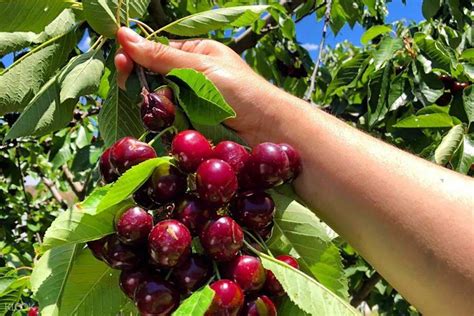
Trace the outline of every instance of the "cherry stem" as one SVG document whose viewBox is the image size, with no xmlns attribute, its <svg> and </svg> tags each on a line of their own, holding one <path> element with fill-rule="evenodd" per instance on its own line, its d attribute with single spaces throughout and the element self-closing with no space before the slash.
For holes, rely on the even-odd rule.
<svg viewBox="0 0 474 316">
<path fill-rule="evenodd" d="M 247 248 L 248 248 L 257 255 L 261 254 L 259 253 L 261 252 L 256 249 L 244 239 L 243 242 Z"/>
<path fill-rule="evenodd" d="M 172 274 L 173 273 L 173 269 L 170 269 L 166 276 L 165 275 L 165 280 L 168 281 L 168 280 Z"/>
<path fill-rule="evenodd" d="M 175 133 L 177 131 L 176 127 L 172 126 L 168 127 L 159 133 L 149 142 L 147 143 L 151 146 L 153 145 L 156 140 L 157 139 L 161 137 L 166 133 L 172 130 Z"/>
<path fill-rule="evenodd" d="M 139 141 L 144 141 L 148 135 L 149 133 L 150 132 L 145 132 L 140 136 Z"/>
<path fill-rule="evenodd" d="M 142 66 L 138 64 L 135 64 L 135 70 L 137 74 L 142 90 L 145 89 L 147 90 L 145 91 L 149 91 L 149 87 L 147 82 L 144 70 Z"/>
<path fill-rule="evenodd" d="M 259 240 L 252 234 L 248 231 L 244 229 L 243 228 L 244 233 L 248 235 L 251 239 L 264 249 L 267 251 L 268 251 L 268 249 L 265 243 L 263 243 Z"/>
<path fill-rule="evenodd" d="M 213 263 L 213 268 L 216 275 L 219 281 L 221 278 L 221 276 L 216 262 L 214 260 Z"/>
<path fill-rule="evenodd" d="M 259 234 L 256 234 L 256 238 L 258 238 L 259 239 L 261 243 L 264 247 L 268 254 L 272 257 L 274 257 L 272 253 L 266 243 L 263 239 Z"/>
</svg>

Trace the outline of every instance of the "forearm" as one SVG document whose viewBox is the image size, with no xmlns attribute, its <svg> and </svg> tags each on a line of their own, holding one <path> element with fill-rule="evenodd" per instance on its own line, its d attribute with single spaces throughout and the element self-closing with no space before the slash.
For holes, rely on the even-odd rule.
<svg viewBox="0 0 474 316">
<path fill-rule="evenodd" d="M 424 313 L 445 315 L 450 314 L 463 315 L 473 311 L 474 278 L 473 274 L 474 236 L 473 218 L 474 200 L 474 181 L 468 178 L 415 157 L 362 133 L 322 111 L 311 109 L 309 104 L 290 96 L 281 94 L 268 102 L 264 119 L 269 128 L 261 134 L 268 141 L 287 142 L 295 146 L 301 153 L 304 171 L 295 183 L 295 190 L 306 203 L 317 211 L 318 216 L 330 225 L 356 248 L 391 284 Z M 265 140 L 256 138 L 251 140 L 257 142 Z"/>
</svg>

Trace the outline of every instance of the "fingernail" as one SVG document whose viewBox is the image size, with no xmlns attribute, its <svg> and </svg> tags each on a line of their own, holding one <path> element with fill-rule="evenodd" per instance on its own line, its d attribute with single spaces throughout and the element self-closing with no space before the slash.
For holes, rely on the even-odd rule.
<svg viewBox="0 0 474 316">
<path fill-rule="evenodd" d="M 124 31 L 126 40 L 133 43 L 137 43 L 143 40 L 143 37 L 142 37 L 132 30 L 124 27 L 123 29 Z"/>
</svg>

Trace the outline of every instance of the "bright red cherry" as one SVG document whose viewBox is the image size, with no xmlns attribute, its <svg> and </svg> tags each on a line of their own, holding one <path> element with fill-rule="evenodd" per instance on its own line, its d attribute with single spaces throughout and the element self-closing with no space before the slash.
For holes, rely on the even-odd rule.
<svg viewBox="0 0 474 316">
<path fill-rule="evenodd" d="M 103 250 L 104 246 L 108 239 L 110 235 L 103 237 L 100 239 L 87 242 L 87 245 L 88 247 L 91 251 L 94 256 L 95 257 L 99 260 L 103 261 L 104 259 L 104 254 Z"/>
<path fill-rule="evenodd" d="M 125 270 L 129 270 L 134 269 L 139 266 L 143 259 L 143 254 L 141 253 L 142 249 L 133 248 L 124 244 L 118 239 L 117 235 L 112 235 L 108 237 L 108 238 L 103 248 L 103 253 L 104 261 L 111 267 L 115 269 Z"/>
<path fill-rule="evenodd" d="M 199 234 L 202 229 L 211 217 L 214 212 L 195 196 L 193 195 L 187 195 L 178 202 L 173 214 L 175 219 L 176 219 L 185 225 L 190 231 L 194 235 Z"/>
<path fill-rule="evenodd" d="M 289 162 L 289 169 L 288 173 L 284 176 L 284 181 L 289 181 L 295 179 L 301 172 L 302 166 L 301 162 L 301 158 L 298 152 L 295 148 L 290 145 L 285 143 L 281 143 L 280 145 L 279 143 L 280 148 L 285 152 L 288 158 Z"/>
<path fill-rule="evenodd" d="M 172 278 L 177 287 L 185 293 L 189 293 L 196 290 L 205 284 L 209 279 L 212 275 L 213 270 L 212 267 L 212 263 L 208 257 L 201 255 L 196 254 L 192 254 L 186 261 L 179 265 L 174 268 L 172 274 Z"/>
<path fill-rule="evenodd" d="M 172 202 L 184 194 L 187 188 L 187 180 L 186 176 L 170 163 L 162 163 L 154 171 L 149 181 L 150 188 L 149 186 L 148 192 L 151 199 L 156 203 L 160 204 Z"/>
<path fill-rule="evenodd" d="M 157 94 L 161 96 L 163 96 L 167 98 L 171 101 L 175 100 L 174 99 L 174 94 L 172 89 L 168 86 L 161 86 L 163 87 L 159 87 L 155 92 Z"/>
<path fill-rule="evenodd" d="M 236 256 L 241 248 L 242 248 L 244 236 L 241 228 L 232 218 L 225 216 L 213 221 L 211 221 L 205 226 L 200 235 L 200 240 L 203 247 L 207 254 L 213 259 L 220 262 L 230 261 Z"/>
<path fill-rule="evenodd" d="M 241 315 L 250 316 L 276 316 L 277 312 L 276 307 L 272 300 L 265 295 L 260 295 L 260 296 L 246 300 L 243 307 Z"/>
<path fill-rule="evenodd" d="M 146 129 L 153 132 L 157 133 L 170 126 L 174 123 L 176 107 L 170 99 L 161 94 L 144 92 L 143 94 L 142 92 L 143 100 L 141 107 L 141 115 L 142 121 Z"/>
<path fill-rule="evenodd" d="M 36 306 L 34 306 L 30 308 L 27 315 L 30 316 L 38 316 L 39 312 L 39 308 Z"/>
<path fill-rule="evenodd" d="M 142 244 L 146 242 L 149 234 L 153 226 L 153 216 L 140 207 L 133 207 L 125 210 L 117 216 L 116 225 L 116 229 L 118 238 L 124 243 L 131 245 Z"/>
<path fill-rule="evenodd" d="M 190 233 L 186 226 L 175 220 L 164 220 L 155 225 L 150 233 L 148 241 L 149 251 L 151 257 L 160 267 L 174 267 L 179 263 L 184 262 L 190 253 L 192 238 Z"/>
<path fill-rule="evenodd" d="M 154 210 L 159 209 L 160 205 L 156 203 L 150 198 L 150 194 L 149 191 L 151 187 L 150 181 L 148 181 L 144 184 L 134 192 L 133 197 L 134 200 L 136 204 L 143 208 L 147 210 Z"/>
<path fill-rule="evenodd" d="M 242 290 L 237 284 L 230 280 L 223 279 L 215 282 L 209 286 L 214 290 L 215 294 L 212 302 L 209 308 L 204 315 L 209 316 L 219 316 L 223 315 L 230 316 L 236 316 L 239 312 L 243 305 L 244 301 L 244 295 Z"/>
<path fill-rule="evenodd" d="M 192 130 L 185 130 L 176 135 L 172 141 L 171 150 L 172 154 L 178 162 L 180 169 L 188 173 L 195 172 L 199 165 L 205 160 L 211 158 L 213 153 L 211 145 L 207 139 L 203 135 L 196 131 Z"/>
<path fill-rule="evenodd" d="M 283 183 L 285 178 L 289 172 L 289 160 L 285 152 L 277 144 L 266 142 L 268 143 L 262 143 L 254 147 L 251 153 L 251 156 L 247 162 L 246 166 L 240 171 L 241 179 L 239 179 L 242 188 L 247 189 L 266 189 Z"/>
<path fill-rule="evenodd" d="M 179 293 L 173 285 L 157 276 L 153 276 L 145 280 L 137 289 L 135 293 L 135 300 L 137 308 L 141 315 L 170 315 L 178 307 L 180 298 Z"/>
<path fill-rule="evenodd" d="M 285 293 L 283 288 L 280 283 L 272 272 L 268 270 L 266 270 L 266 281 L 264 286 L 266 291 L 275 296 L 283 296 Z M 276 257 L 276 259 L 286 263 L 296 269 L 299 269 L 299 265 L 297 261 L 294 257 L 287 255 L 281 255 Z"/>
<path fill-rule="evenodd" d="M 229 208 L 233 218 L 243 226 L 253 230 L 257 230 L 262 229 L 270 225 L 273 219 L 275 208 L 274 202 L 270 195 L 262 191 L 252 192 L 246 193 L 235 198 L 232 201 Z"/>
<path fill-rule="evenodd" d="M 110 159 L 111 164 L 119 174 L 123 174 L 126 171 L 133 166 L 138 164 L 146 160 L 158 157 L 157 156 L 155 150 L 151 146 L 132 137 L 124 137 L 116 142 L 111 148 Z"/>
<path fill-rule="evenodd" d="M 237 175 L 241 169 L 242 169 L 247 161 L 250 157 L 250 155 L 246 149 L 241 145 L 237 143 L 230 141 L 222 141 L 214 148 L 214 152 L 213 157 L 217 159 L 220 159 L 228 163 L 232 168 Z"/>
<path fill-rule="evenodd" d="M 118 179 L 118 175 L 113 167 L 110 162 L 110 158 L 111 148 L 107 148 L 103 153 L 100 158 L 99 163 L 99 167 L 102 178 L 103 179 L 105 183 L 110 183 L 115 181 Z"/>
<path fill-rule="evenodd" d="M 242 255 L 235 258 L 226 266 L 225 271 L 225 276 L 238 284 L 244 292 L 248 293 L 255 292 L 259 290 L 263 287 L 266 278 L 265 271 L 261 262 L 259 258 L 252 256 L 246 255 Z"/>
<path fill-rule="evenodd" d="M 229 202 L 235 194 L 238 188 L 237 178 L 234 171 L 228 163 L 218 159 L 210 159 L 203 162 L 196 171 L 196 186 L 200 199 L 211 205 L 220 207 Z"/>
<path fill-rule="evenodd" d="M 120 287 L 127 296 L 133 300 L 135 295 L 135 293 L 140 284 L 142 284 L 148 277 L 148 271 L 143 269 L 139 269 L 141 270 L 122 271 L 120 275 L 119 282 Z"/>
</svg>

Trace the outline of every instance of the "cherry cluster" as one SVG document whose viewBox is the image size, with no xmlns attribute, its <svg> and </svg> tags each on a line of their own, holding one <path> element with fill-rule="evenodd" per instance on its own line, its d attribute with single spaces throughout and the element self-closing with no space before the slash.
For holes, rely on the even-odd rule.
<svg viewBox="0 0 474 316">
<path fill-rule="evenodd" d="M 90 249 L 96 258 L 105 262 L 113 268 L 122 270 L 120 277 L 120 287 L 127 296 L 134 300 L 141 315 L 170 315 L 178 306 L 180 301 L 207 283 L 216 292 L 206 315 L 276 315 L 275 298 L 285 295 L 283 288 L 271 271 L 265 270 L 259 258 L 253 255 L 252 248 L 262 249 L 272 230 L 275 205 L 272 198 L 265 190 L 292 180 L 301 172 L 301 162 L 298 152 L 288 144 L 263 143 L 256 146 L 250 152 L 240 144 L 230 141 L 223 141 L 214 146 L 201 134 L 194 130 L 186 130 L 176 134 L 171 143 L 171 154 L 174 159 L 155 168 L 151 176 L 132 196 L 136 204 L 117 214 L 115 221 L 116 233 L 88 243 Z M 99 165 L 104 182 L 109 183 L 114 181 L 130 167 L 157 156 L 153 146 L 130 137 L 125 137 L 116 142 L 102 154 Z M 162 89 L 160 93 L 145 94 L 142 106 L 142 116 L 144 124 L 150 131 L 160 131 L 174 123 L 174 110 L 173 97 L 169 89 Z M 298 263 L 292 256 L 284 255 L 276 258 L 298 269 Z M 244 237 L 252 238 L 248 243 Z"/>
</svg>

